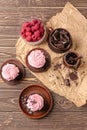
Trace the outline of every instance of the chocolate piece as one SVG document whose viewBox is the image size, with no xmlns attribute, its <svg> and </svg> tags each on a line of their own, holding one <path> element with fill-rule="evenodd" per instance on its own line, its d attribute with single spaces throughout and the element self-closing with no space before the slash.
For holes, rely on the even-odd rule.
<svg viewBox="0 0 87 130">
<path fill-rule="evenodd" d="M 62 28 L 57 28 L 59 29 L 55 29 L 51 34 L 49 37 L 49 40 L 48 44 L 51 49 L 56 52 L 61 53 L 66 51 L 69 50 L 72 44 L 72 42 L 70 34 L 68 31 Z"/>
<path fill-rule="evenodd" d="M 63 64 L 56 64 L 54 67 L 54 71 L 60 69 L 61 69 L 61 65 Z"/>
<path fill-rule="evenodd" d="M 75 72 L 71 72 L 70 74 L 69 72 L 70 79 L 73 80 L 77 80 L 78 78 L 77 73 Z"/>
<path fill-rule="evenodd" d="M 64 82 L 66 86 L 70 86 L 70 80 L 68 79 L 64 79 Z"/>
</svg>

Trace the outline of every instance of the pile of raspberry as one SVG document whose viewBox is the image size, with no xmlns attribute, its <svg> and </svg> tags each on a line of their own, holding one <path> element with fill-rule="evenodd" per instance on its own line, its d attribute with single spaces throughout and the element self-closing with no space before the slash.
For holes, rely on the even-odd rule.
<svg viewBox="0 0 87 130">
<path fill-rule="evenodd" d="M 23 23 L 22 27 L 21 32 L 22 37 L 25 39 L 29 42 L 34 42 L 38 41 L 43 37 L 44 33 L 44 26 L 41 21 L 42 20 L 35 19 L 33 20 L 32 21 Z"/>
</svg>

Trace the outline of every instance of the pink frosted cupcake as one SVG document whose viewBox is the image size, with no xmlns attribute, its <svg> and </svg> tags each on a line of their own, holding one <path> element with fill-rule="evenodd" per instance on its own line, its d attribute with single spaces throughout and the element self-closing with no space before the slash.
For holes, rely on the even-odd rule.
<svg viewBox="0 0 87 130">
<path fill-rule="evenodd" d="M 19 104 L 20 108 L 24 114 L 30 118 L 37 119 L 41 118 L 47 115 L 51 110 L 53 106 L 53 101 L 52 96 L 48 89 L 46 87 L 38 85 L 31 85 L 27 87 L 23 89 L 24 90 L 20 93 L 19 100 Z"/>
<path fill-rule="evenodd" d="M 15 60 L 10 60 L 6 61 L 6 62 L 2 64 L 1 69 L 1 77 L 6 83 L 11 84 L 15 84 L 19 82 L 17 81 L 20 81 L 24 76 L 25 71 L 24 73 L 24 67 L 23 66 L 19 61 Z"/>
<path fill-rule="evenodd" d="M 33 49 L 27 54 L 26 59 L 26 64 L 28 68 L 32 71 L 36 72 L 40 72 L 45 71 L 49 68 L 50 64 L 50 56 L 48 52 L 47 53 L 44 49 L 38 48 L 34 48 L 36 49 Z"/>
<path fill-rule="evenodd" d="M 33 94 L 29 96 L 27 100 L 27 104 L 26 105 L 29 111 L 32 112 L 40 111 L 44 106 L 44 99 L 41 95 L 37 94 Z"/>
</svg>

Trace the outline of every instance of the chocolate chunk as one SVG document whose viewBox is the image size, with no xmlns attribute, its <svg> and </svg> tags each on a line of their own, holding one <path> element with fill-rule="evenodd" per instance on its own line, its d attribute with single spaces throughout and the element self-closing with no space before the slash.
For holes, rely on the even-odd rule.
<svg viewBox="0 0 87 130">
<path fill-rule="evenodd" d="M 54 71 L 60 69 L 61 69 L 61 65 L 63 64 L 56 64 L 54 67 Z"/>
<path fill-rule="evenodd" d="M 57 47 L 61 49 L 65 48 L 64 47 L 64 46 L 60 40 L 60 43 L 56 44 Z"/>
<path fill-rule="evenodd" d="M 56 78 L 59 79 L 58 75 Z"/>
<path fill-rule="evenodd" d="M 55 31 L 52 36 L 55 37 L 53 38 L 57 40 L 60 39 L 60 35 L 58 31 L 59 30 L 55 30 Z"/>
<path fill-rule="evenodd" d="M 69 75 L 71 80 L 77 80 L 78 78 L 77 73 L 75 72 L 71 72 Z"/>
<path fill-rule="evenodd" d="M 64 79 L 64 82 L 66 86 L 70 86 L 70 80 L 68 79 Z"/>
<path fill-rule="evenodd" d="M 67 35 L 68 33 L 68 32 L 62 29 L 61 31 L 60 29 L 60 34 L 62 34 Z"/>
</svg>

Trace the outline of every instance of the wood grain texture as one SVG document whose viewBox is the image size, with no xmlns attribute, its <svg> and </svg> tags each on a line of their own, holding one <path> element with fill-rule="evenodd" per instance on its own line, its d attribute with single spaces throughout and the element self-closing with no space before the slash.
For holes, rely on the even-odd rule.
<svg viewBox="0 0 87 130">
<path fill-rule="evenodd" d="M 52 0 L 54 1 L 46 0 L 24 0 L 26 1 L 22 0 L 18 0 L 17 3 L 18 7 L 63 7 L 68 1 L 71 2 L 74 6 L 81 7 L 86 7 L 87 3 L 87 1 L 85 0 L 78 0 L 80 1 L 76 0 Z"/>
<path fill-rule="evenodd" d="M 57 115 L 56 112 L 51 113 L 46 117 L 40 120 L 34 120 L 26 118 L 22 113 L 18 112 L 5 112 L 5 115 L 4 112 L 0 112 L 0 130 L 17 130 L 15 129 L 21 130 L 25 129 L 26 130 L 50 130 L 48 129 L 52 130 L 56 130 L 58 128 L 60 130 L 82 130 L 82 129 L 86 130 L 87 126 L 87 117 L 85 116 L 85 112 L 77 112 L 79 113 L 73 112 L 75 113 L 71 112 L 57 112 Z"/>
<path fill-rule="evenodd" d="M 34 77 L 28 70 L 29 69 L 25 68 L 26 72 L 26 75 L 24 79 L 19 84 L 12 86 L 8 85 L 2 81 L 1 77 L 0 80 L 0 130 L 50 130 L 83 130 L 87 130 L 87 105 L 81 106 L 83 107 L 78 108 L 72 103 L 63 97 L 60 96 L 52 92 L 51 92 L 53 96 L 54 100 L 54 106 L 52 112 L 46 117 L 40 120 L 32 120 L 25 117 L 20 110 L 18 104 L 18 98 L 21 91 L 21 90 L 29 85 L 34 84 L 42 84 L 39 80 Z M 5 61 L 12 58 L 15 58 L 15 53 L 16 53 L 15 49 L 15 45 L 18 38 L 20 34 L 20 29 L 23 22 L 30 20 L 37 17 L 42 19 L 45 23 L 51 17 L 62 10 L 67 1 L 70 1 L 73 5 L 77 7 L 82 14 L 87 18 L 87 0 L 37 0 L 0 0 L 0 66 Z"/>
</svg>

